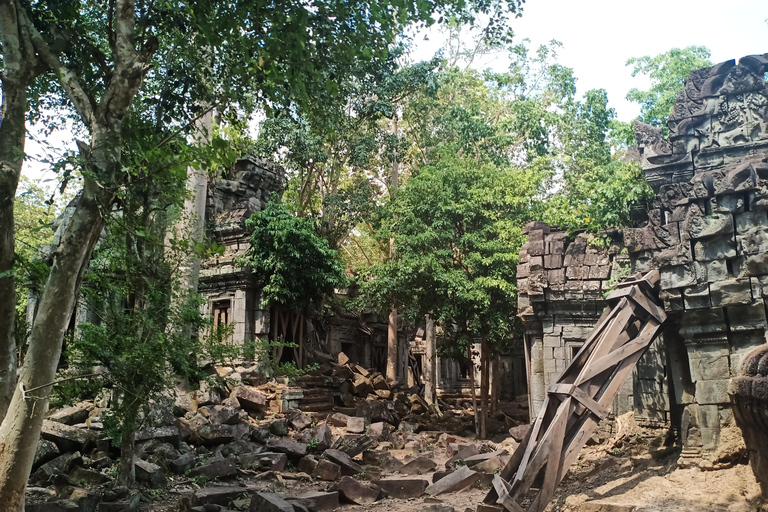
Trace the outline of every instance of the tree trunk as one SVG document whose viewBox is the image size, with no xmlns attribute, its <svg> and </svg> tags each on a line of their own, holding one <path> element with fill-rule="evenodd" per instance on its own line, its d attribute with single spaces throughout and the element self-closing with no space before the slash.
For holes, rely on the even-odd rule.
<svg viewBox="0 0 768 512">
<path fill-rule="evenodd" d="M 498 408 L 498 404 L 500 388 L 500 376 L 499 372 L 500 360 L 500 353 L 495 353 L 493 357 L 491 369 L 491 398 L 490 411 L 491 415 L 495 415 Z"/>
<path fill-rule="evenodd" d="M 423 372 L 425 387 L 424 395 L 425 401 L 429 404 L 434 404 L 436 401 L 436 337 L 434 320 L 427 314 L 425 332 L 426 348 L 424 368 Z"/>
<path fill-rule="evenodd" d="M 469 369 L 469 374 L 470 386 L 473 409 L 473 413 L 475 429 L 475 434 L 480 435 L 478 407 L 475 386 L 476 379 L 475 378 L 475 367 L 472 355 L 472 345 L 470 344 L 467 350 Z"/>
<path fill-rule="evenodd" d="M 128 435 L 124 435 L 120 443 L 121 454 L 117 472 L 116 485 L 123 487 L 132 487 L 135 482 L 135 468 L 134 464 L 135 446 L 135 433 L 132 432 Z"/>
<path fill-rule="evenodd" d="M 397 310 L 394 306 L 389 315 L 387 351 L 387 379 L 392 380 L 397 380 L 398 367 L 397 364 L 398 346 L 397 331 Z M 390 198 L 393 202 L 396 198 L 399 178 L 399 171 L 397 151 L 396 146 L 393 150 L 393 158 L 390 181 Z M 396 137 L 398 132 L 397 119 L 397 112 L 391 122 L 391 126 L 392 134 Z M 395 250 L 394 239 L 390 238 L 390 260 L 395 258 Z"/>
<path fill-rule="evenodd" d="M 481 336 L 481 346 L 480 369 L 481 374 L 480 391 L 480 435 L 481 439 L 487 439 L 488 398 L 489 396 L 489 359 L 488 354 L 489 348 L 486 336 Z"/>
<path fill-rule="evenodd" d="M 386 376 L 388 380 L 397 380 L 397 363 L 398 347 L 397 324 L 397 309 L 393 309 L 389 315 L 388 326 L 387 351 L 387 372 Z"/>
<path fill-rule="evenodd" d="M 63 340 L 77 296 L 82 275 L 104 225 L 95 191 L 97 186 L 92 183 L 86 189 L 62 238 L 60 244 L 53 253 L 53 264 L 38 309 L 38 313 L 30 336 L 28 349 L 8 411 L 0 427 L 0 510 L 7 512 L 22 512 L 24 508 L 24 492 L 34 459 L 51 388 L 61 353 Z"/>
</svg>

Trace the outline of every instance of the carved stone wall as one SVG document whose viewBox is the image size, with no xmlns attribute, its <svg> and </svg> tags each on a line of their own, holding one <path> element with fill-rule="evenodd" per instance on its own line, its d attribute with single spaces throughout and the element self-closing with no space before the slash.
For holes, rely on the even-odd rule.
<svg viewBox="0 0 768 512">
<path fill-rule="evenodd" d="M 604 296 L 614 283 L 629 272 L 630 261 L 618 243 L 607 246 L 596 242 L 594 235 L 581 233 L 571 240 L 566 232 L 557 230 L 544 223 L 529 223 L 524 230 L 530 239 L 521 249 L 518 270 L 519 312 L 525 327 L 525 346 L 528 357 L 530 407 L 533 415 L 539 412 L 550 384 L 556 380 L 584 343 L 606 306 Z M 612 413 L 618 415 L 635 409 L 639 423 L 656 425 L 669 423 L 668 389 L 665 385 L 666 354 L 657 341 L 639 363 L 632 380 L 626 382 L 614 402 Z"/>
<path fill-rule="evenodd" d="M 648 422 L 668 423 L 679 428 L 683 446 L 681 463 L 712 467 L 722 429 L 734 425 L 731 405 L 732 377 L 739 375 L 743 359 L 751 350 L 766 343 L 766 298 L 768 294 L 768 88 L 765 81 L 768 64 L 768 54 L 747 57 L 692 72 L 677 100 L 669 124 L 669 138 L 663 138 L 661 129 L 636 122 L 635 131 L 644 172 L 657 197 L 648 211 L 647 226 L 623 230 L 623 245 L 634 273 L 659 268 L 661 276 L 661 294 L 668 316 L 662 336 L 636 369 L 631 392 L 634 411 Z M 607 280 L 618 270 L 622 251 L 612 248 L 602 252 L 585 244 L 586 234 L 568 244 L 564 236 L 539 223 L 528 226 L 529 241 L 520 254 L 520 313 L 527 327 L 533 409 L 542 401 L 548 382 L 568 360 L 567 346 L 578 326 L 594 326 Z M 627 404 L 614 407 L 619 413 Z"/>
</svg>

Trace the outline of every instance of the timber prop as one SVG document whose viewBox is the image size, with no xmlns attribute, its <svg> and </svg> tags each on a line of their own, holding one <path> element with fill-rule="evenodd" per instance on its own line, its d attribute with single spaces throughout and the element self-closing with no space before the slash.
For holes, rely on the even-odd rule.
<svg viewBox="0 0 768 512">
<path fill-rule="evenodd" d="M 492 488 L 484 500 L 485 504 L 497 504 L 512 512 L 543 512 L 556 488 L 601 420 L 608 414 L 610 406 L 622 385 L 630 376 L 638 361 L 657 336 L 667 315 L 659 304 L 656 289 L 659 279 L 659 272 L 654 270 L 641 277 L 638 273 L 634 280 L 622 283 L 607 296 L 608 306 L 583 346 L 555 383 L 549 387 L 544 403 L 528 434 L 501 473 L 494 477 Z"/>
</svg>

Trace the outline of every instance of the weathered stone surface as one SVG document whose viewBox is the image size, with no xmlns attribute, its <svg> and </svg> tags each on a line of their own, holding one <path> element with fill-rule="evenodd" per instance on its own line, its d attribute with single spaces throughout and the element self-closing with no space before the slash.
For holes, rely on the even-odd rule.
<svg viewBox="0 0 768 512">
<path fill-rule="evenodd" d="M 191 477 L 199 476 L 203 476 L 211 480 L 218 478 L 224 478 L 237 475 L 237 470 L 234 461 L 230 459 L 226 459 L 222 460 L 216 460 L 207 464 L 206 464 L 192 468 L 189 473 Z"/>
<path fill-rule="evenodd" d="M 326 422 L 318 426 L 312 438 L 312 443 L 313 449 L 320 452 L 327 449 L 331 447 L 332 443 L 332 434 L 330 428 Z"/>
<path fill-rule="evenodd" d="M 139 443 L 146 440 L 155 439 L 160 441 L 169 443 L 175 447 L 179 447 L 180 433 L 178 428 L 174 426 L 165 426 L 163 427 L 154 427 L 142 429 L 135 433 L 135 442 Z"/>
<path fill-rule="evenodd" d="M 76 466 L 68 474 L 69 479 L 76 484 L 93 486 L 99 485 L 109 480 L 108 475 L 78 466 Z"/>
<path fill-rule="evenodd" d="M 509 434 L 514 440 L 521 443 L 531 428 L 531 424 L 523 424 L 509 429 Z"/>
<path fill-rule="evenodd" d="M 44 464 L 34 473 L 34 480 L 43 482 L 47 481 L 52 477 L 58 474 L 68 474 L 74 466 L 82 463 L 82 458 L 80 452 L 69 452 L 63 454 Z"/>
<path fill-rule="evenodd" d="M 736 249 L 736 245 L 735 240 L 731 234 L 725 236 L 710 238 L 704 241 L 697 241 L 693 244 L 694 258 L 698 261 L 704 261 L 733 258 L 737 256 Z"/>
<path fill-rule="evenodd" d="M 317 458 L 311 455 L 306 456 L 302 457 L 297 466 L 298 471 L 310 474 L 313 472 L 318 463 Z"/>
<path fill-rule="evenodd" d="M 363 456 L 362 458 L 363 464 L 373 466 L 379 467 L 384 471 L 398 471 L 404 464 L 392 455 L 391 452 L 384 450 L 369 450 L 363 452 Z"/>
<path fill-rule="evenodd" d="M 274 452 L 285 453 L 292 459 L 298 460 L 299 459 L 307 454 L 307 444 L 292 441 L 285 439 L 268 439 L 266 445 L 265 445 L 267 449 Z"/>
<path fill-rule="evenodd" d="M 94 443 L 96 439 L 96 435 L 94 432 L 77 428 L 49 420 L 44 420 L 41 433 L 41 438 L 54 442 L 62 452 L 77 451 L 81 451 Z"/>
<path fill-rule="evenodd" d="M 42 438 L 38 444 L 35 456 L 33 467 L 36 468 L 45 463 L 57 457 L 61 453 L 56 444 L 51 441 Z"/>
<path fill-rule="evenodd" d="M 481 473 L 488 474 L 492 475 L 499 472 L 504 466 L 501 456 L 495 456 L 490 458 L 471 466 L 474 471 Z"/>
<path fill-rule="evenodd" d="M 328 460 L 321 459 L 318 460 L 316 465 L 310 473 L 313 478 L 319 479 L 325 481 L 334 481 L 340 478 L 341 474 L 341 466 Z"/>
<path fill-rule="evenodd" d="M 312 421 L 307 415 L 300 411 L 291 411 L 287 416 L 289 424 L 293 429 L 298 430 L 302 430 L 308 427 L 312 424 Z"/>
<path fill-rule="evenodd" d="M 288 461 L 288 456 L 284 453 L 262 452 L 260 453 L 250 453 L 242 455 L 237 459 L 240 465 L 246 468 L 259 469 L 267 469 L 277 471 L 284 471 Z"/>
<path fill-rule="evenodd" d="M 337 464 L 341 467 L 341 475 L 353 476 L 364 472 L 364 468 L 356 462 L 346 453 L 339 450 L 331 449 L 324 450 L 325 457 L 329 460 Z"/>
<path fill-rule="evenodd" d="M 212 425 L 234 425 L 238 423 L 239 419 L 239 411 L 235 408 L 222 405 L 215 405 L 211 406 L 206 406 L 198 408 L 198 412 L 209 420 Z"/>
<path fill-rule="evenodd" d="M 401 474 L 410 475 L 421 475 L 435 470 L 437 464 L 432 460 L 426 457 L 422 456 L 414 459 L 406 464 L 398 470 Z"/>
<path fill-rule="evenodd" d="M 286 421 L 282 420 L 278 420 L 270 423 L 269 428 L 270 432 L 274 435 L 279 436 L 284 436 L 288 435 L 288 429 Z"/>
<path fill-rule="evenodd" d="M 474 444 L 470 444 L 468 445 L 464 445 L 458 448 L 457 452 L 450 458 L 446 461 L 445 466 L 448 469 L 453 468 L 457 460 L 463 460 L 467 458 L 478 454 L 479 450 L 478 446 Z"/>
<path fill-rule="evenodd" d="M 373 482 L 380 487 L 384 495 L 390 497 L 398 499 L 410 499 L 419 497 L 423 494 L 429 484 L 428 480 L 418 479 L 390 479 L 388 480 L 377 480 Z"/>
<path fill-rule="evenodd" d="M 361 482 L 349 476 L 344 476 L 335 484 L 330 489 L 339 492 L 340 498 L 347 502 L 360 505 L 366 505 L 371 504 L 378 500 L 382 490 L 376 485 Z"/>
<path fill-rule="evenodd" d="M 243 409 L 254 411 L 260 411 L 266 408 L 267 403 L 267 399 L 266 395 L 254 387 L 245 385 L 234 388 L 230 395 L 230 398 L 235 398 Z"/>
<path fill-rule="evenodd" d="M 173 460 L 170 464 L 170 469 L 175 473 L 180 475 L 185 473 L 185 472 L 193 467 L 196 457 L 194 452 L 190 451 L 183 454 L 177 458 Z"/>
<path fill-rule="evenodd" d="M 244 493 L 245 489 L 239 485 L 219 485 L 202 488 L 194 492 L 193 502 L 198 505 L 202 505 L 211 504 L 215 505 L 226 506 Z"/>
<path fill-rule="evenodd" d="M 253 496 L 248 511 L 251 512 L 294 512 L 294 507 L 286 500 L 284 496 L 276 493 L 257 492 Z"/>
<path fill-rule="evenodd" d="M 237 431 L 235 425 L 221 424 L 216 425 L 212 424 L 201 426 L 196 432 L 196 436 L 202 444 L 209 446 L 216 446 L 233 441 L 236 437 Z"/>
<path fill-rule="evenodd" d="M 166 482 L 165 473 L 159 465 L 155 464 L 136 458 L 134 461 L 135 472 L 137 481 L 146 483 L 154 488 L 159 488 L 164 486 Z"/>
<path fill-rule="evenodd" d="M 397 417 L 394 411 L 394 404 L 390 401 L 376 401 L 368 400 L 360 403 L 356 408 L 355 415 L 359 417 L 364 417 L 368 423 L 384 422 L 393 425 L 398 425 Z"/>
<path fill-rule="evenodd" d="M 53 412 L 48 415 L 46 419 L 69 425 L 74 425 L 80 423 L 85 422 L 94 406 L 91 402 L 80 402 L 80 403 Z"/>
<path fill-rule="evenodd" d="M 438 480 L 426 488 L 425 492 L 432 496 L 437 496 L 441 494 L 457 491 L 473 484 L 477 479 L 478 473 L 465 466 L 462 467 Z"/>
<path fill-rule="evenodd" d="M 346 428 L 348 432 L 357 434 L 361 434 L 365 432 L 365 418 L 357 417 L 348 417 Z"/>
<path fill-rule="evenodd" d="M 724 281 L 715 282 L 710 284 L 710 289 L 712 304 L 714 306 L 722 306 L 740 304 L 750 304 L 752 301 L 752 293 L 750 280 L 747 277 L 742 279 L 731 279 Z"/>
<path fill-rule="evenodd" d="M 298 498 L 309 500 L 315 503 L 316 508 L 318 512 L 321 512 L 329 510 L 334 510 L 339 507 L 339 492 L 306 491 L 297 495 Z"/>
<path fill-rule="evenodd" d="M 350 417 L 348 415 L 340 413 L 334 413 L 329 415 L 327 419 L 327 423 L 333 426 L 340 427 L 346 427 Z"/>
</svg>

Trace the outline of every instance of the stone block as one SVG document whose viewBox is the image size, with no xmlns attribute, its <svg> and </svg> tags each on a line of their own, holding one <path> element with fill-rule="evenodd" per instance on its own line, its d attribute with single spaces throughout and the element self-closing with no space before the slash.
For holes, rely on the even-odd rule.
<svg viewBox="0 0 768 512">
<path fill-rule="evenodd" d="M 747 331 L 753 331 L 758 330 L 763 332 L 766 328 L 766 324 L 765 309 L 763 301 L 759 299 L 758 303 L 748 305 L 728 306 L 726 310 L 728 314 L 729 330 L 733 333 Z"/>
<path fill-rule="evenodd" d="M 738 254 L 741 256 L 747 256 L 759 254 L 768 251 L 768 227 L 764 226 L 753 226 L 753 227 L 736 236 Z"/>
<path fill-rule="evenodd" d="M 90 412 L 94 407 L 93 403 L 89 402 L 81 402 L 72 406 L 51 412 L 46 418 L 49 420 L 68 425 L 74 425 L 80 423 L 85 422 L 88 417 Z"/>
<path fill-rule="evenodd" d="M 757 255 L 739 257 L 733 260 L 733 272 L 735 276 L 740 277 L 760 276 L 768 274 L 768 253 L 755 254 Z"/>
<path fill-rule="evenodd" d="M 710 284 L 710 289 L 712 304 L 714 307 L 740 304 L 748 304 L 752 303 L 752 293 L 750 280 L 748 278 L 732 279 L 716 282 Z"/>
<path fill-rule="evenodd" d="M 311 491 L 307 491 L 297 495 L 296 497 L 303 500 L 308 500 L 315 503 L 315 511 L 320 512 L 337 509 L 339 506 L 339 492 L 333 492 Z"/>
<path fill-rule="evenodd" d="M 674 288 L 682 288 L 692 286 L 697 284 L 697 277 L 694 269 L 692 265 L 688 264 L 689 265 L 679 265 L 660 269 L 660 286 L 662 290 L 666 290 Z"/>
<path fill-rule="evenodd" d="M 231 502 L 237 499 L 244 492 L 244 488 L 239 485 L 219 485 L 215 486 L 207 487 L 195 491 L 193 501 L 198 505 L 205 505 L 210 504 L 215 505 L 226 506 Z"/>
<path fill-rule="evenodd" d="M 704 261 L 733 258 L 737 256 L 735 240 L 731 234 L 725 236 L 715 237 L 702 241 L 696 241 L 693 245 L 694 258 L 698 261 Z"/>
<path fill-rule="evenodd" d="M 429 484 L 428 480 L 418 479 L 393 479 L 389 480 L 377 480 L 373 483 L 380 487 L 384 495 L 396 499 L 410 499 L 417 498 L 423 495 Z"/>
<path fill-rule="evenodd" d="M 294 512 L 294 507 L 286 500 L 284 496 L 276 493 L 256 492 L 252 497 L 248 512 Z"/>
<path fill-rule="evenodd" d="M 398 470 L 400 474 L 411 475 L 420 475 L 434 471 L 437 465 L 433 460 L 423 456 L 420 456 L 410 461 Z"/>
<path fill-rule="evenodd" d="M 711 209 L 720 213 L 739 213 L 744 212 L 747 202 L 746 194 L 728 194 L 719 196 L 715 200 L 713 197 L 714 207 Z"/>
<path fill-rule="evenodd" d="M 768 226 L 768 213 L 765 211 L 749 211 L 734 215 L 735 228 L 737 234 L 742 234 L 756 226 Z"/>
<path fill-rule="evenodd" d="M 686 221 L 686 227 L 688 233 L 692 239 L 698 239 L 731 233 L 734 231 L 733 217 L 729 214 L 724 214 L 714 213 L 711 215 L 697 216 L 689 217 Z"/>
<path fill-rule="evenodd" d="M 711 306 L 709 290 L 709 286 L 706 282 L 692 287 L 685 288 L 682 290 L 685 309 L 699 309 L 712 307 Z"/>
<path fill-rule="evenodd" d="M 97 435 L 95 432 L 67 425 L 57 422 L 49 420 L 44 420 L 41 433 L 41 438 L 46 439 L 56 444 L 59 449 L 63 452 L 76 451 L 82 451 L 95 442 Z"/>
<path fill-rule="evenodd" d="M 446 493 L 454 492 L 465 488 L 473 484 L 478 479 L 478 473 L 465 466 L 462 467 L 438 480 L 426 488 L 425 492 L 432 496 L 437 496 Z"/>
<path fill-rule="evenodd" d="M 726 260 L 712 260 L 710 261 L 700 262 L 698 261 L 694 262 L 695 271 L 700 281 L 712 282 L 724 280 L 728 278 L 728 269 Z"/>
<path fill-rule="evenodd" d="M 230 398 L 235 398 L 243 409 L 254 411 L 261 411 L 265 409 L 267 404 L 267 396 L 256 388 L 251 386 L 244 386 L 237 386 L 230 394 Z"/>
<path fill-rule="evenodd" d="M 285 470 L 288 460 L 288 456 L 284 453 L 262 452 L 260 453 L 249 453 L 239 456 L 238 459 L 239 464 L 247 469 L 271 470 L 276 471 L 281 471 Z"/>
<path fill-rule="evenodd" d="M 560 335 L 543 335 L 543 346 L 551 348 L 558 347 L 562 346 L 562 341 Z"/>
<path fill-rule="evenodd" d="M 347 454 L 339 450 L 331 449 L 327 449 L 324 453 L 327 459 L 337 464 L 341 467 L 341 475 L 353 476 L 364 472 L 364 468 L 356 462 Z"/>
<path fill-rule="evenodd" d="M 189 472 L 190 477 L 203 476 L 211 480 L 235 476 L 237 472 L 236 466 L 234 461 L 230 459 L 224 459 L 222 460 L 214 460 L 213 462 L 192 468 Z"/>
<path fill-rule="evenodd" d="M 679 332 L 685 339 L 694 339 L 704 337 L 710 338 L 716 335 L 721 335 L 725 337 L 727 328 L 723 308 L 715 307 L 708 309 L 692 310 L 681 317 Z"/>
<path fill-rule="evenodd" d="M 135 475 L 137 481 L 146 483 L 153 488 L 160 488 L 165 486 L 166 482 L 165 472 L 159 465 L 136 458 L 134 460 Z M 231 467 L 235 467 L 233 463 Z"/>
<path fill-rule="evenodd" d="M 381 494 L 381 490 L 377 485 L 361 482 L 356 480 L 350 476 L 343 476 L 340 481 L 330 488 L 330 490 L 338 491 L 341 498 L 347 502 L 359 505 L 369 505 L 377 501 Z"/>
<path fill-rule="evenodd" d="M 700 345 L 688 344 L 687 348 L 691 378 L 695 381 L 699 381 L 723 379 L 729 378 L 729 349 L 727 345 Z"/>
<path fill-rule="evenodd" d="M 559 268 L 563 266 L 563 254 L 546 254 L 543 259 L 544 269 L 555 269 Z"/>
<path fill-rule="evenodd" d="M 697 381 L 696 384 L 696 400 L 700 405 L 715 404 L 722 404 L 729 403 L 728 390 L 728 379 L 719 379 L 721 380 Z"/>
</svg>

